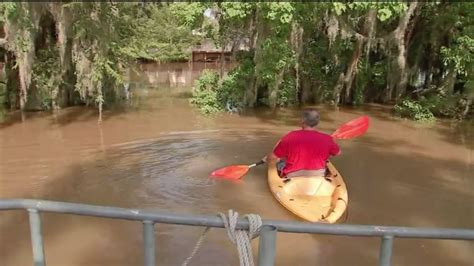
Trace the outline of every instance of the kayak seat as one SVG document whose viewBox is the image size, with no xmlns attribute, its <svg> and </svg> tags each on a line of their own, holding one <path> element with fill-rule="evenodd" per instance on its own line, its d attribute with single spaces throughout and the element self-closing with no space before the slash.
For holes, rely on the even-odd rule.
<svg viewBox="0 0 474 266">
<path fill-rule="evenodd" d="M 298 196 L 315 196 L 328 197 L 332 196 L 336 187 L 331 181 L 322 176 L 318 176 L 316 177 L 295 177 L 291 178 L 291 182 L 286 182 L 284 185 L 283 190 L 287 195 Z"/>
</svg>

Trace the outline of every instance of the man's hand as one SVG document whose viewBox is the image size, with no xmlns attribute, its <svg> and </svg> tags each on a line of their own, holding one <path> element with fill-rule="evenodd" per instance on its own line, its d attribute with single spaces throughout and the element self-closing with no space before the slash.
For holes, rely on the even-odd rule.
<svg viewBox="0 0 474 266">
<path fill-rule="evenodd" d="M 272 152 L 265 157 L 265 162 L 269 163 L 267 164 L 272 164 L 272 163 L 276 164 L 279 160 L 279 158 L 272 153 L 274 152 Z"/>
</svg>

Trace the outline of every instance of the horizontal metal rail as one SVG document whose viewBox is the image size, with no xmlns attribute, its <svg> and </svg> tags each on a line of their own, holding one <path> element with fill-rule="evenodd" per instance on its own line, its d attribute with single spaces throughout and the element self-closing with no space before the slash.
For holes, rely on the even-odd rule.
<svg viewBox="0 0 474 266">
<path fill-rule="evenodd" d="M 144 255 L 145 265 L 155 265 L 154 223 L 175 224 L 193 226 L 200 226 L 224 228 L 224 222 L 218 216 L 212 216 L 177 214 L 159 211 L 151 211 L 103 206 L 40 200 L 22 199 L 0 199 L 0 210 L 16 210 L 25 209 L 30 212 L 30 221 L 35 265 L 44 265 L 44 254 L 41 235 L 41 223 L 38 215 L 40 211 L 109 218 L 142 221 L 144 226 L 144 234 L 145 250 Z M 364 225 L 340 224 L 329 224 L 267 220 L 263 220 L 265 235 L 260 250 L 266 254 L 259 254 L 259 265 L 273 265 L 275 247 L 275 232 L 326 234 L 335 235 L 380 237 L 382 241 L 380 252 L 380 265 L 390 265 L 394 237 L 406 238 L 474 240 L 474 229 L 428 228 Z M 243 229 L 248 230 L 249 226 L 248 221 L 244 219 L 240 219 L 237 224 L 237 229 Z"/>
<path fill-rule="evenodd" d="M 5 199 L 0 201 L 0 210 L 17 209 L 35 209 L 39 211 L 62 213 L 120 219 L 143 221 L 151 221 L 155 223 L 175 224 L 184 225 L 217 227 L 224 228 L 224 222 L 217 216 L 211 216 L 180 214 L 158 211 L 150 211 L 135 209 L 130 209 L 61 202 L 40 200 L 18 199 Z M 358 236 L 378 236 L 391 235 L 395 237 L 408 238 L 457 239 L 474 240 L 474 229 L 427 228 L 365 225 L 337 224 L 329 224 L 268 220 L 263 220 L 263 224 L 276 227 L 279 232 L 306 233 Z M 248 229 L 249 224 L 247 220 L 241 219 L 238 223 L 237 229 Z"/>
</svg>

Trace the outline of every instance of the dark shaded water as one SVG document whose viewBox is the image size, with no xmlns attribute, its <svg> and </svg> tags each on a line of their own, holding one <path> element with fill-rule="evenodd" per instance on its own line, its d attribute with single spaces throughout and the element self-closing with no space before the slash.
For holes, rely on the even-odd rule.
<svg viewBox="0 0 474 266">
<path fill-rule="evenodd" d="M 144 65 L 142 73 L 132 75 L 132 98 L 130 107 L 105 111 L 103 124 L 97 124 L 97 111 L 76 107 L 62 110 L 53 115 L 45 113 L 27 113 L 23 120 L 16 113 L 0 126 L 0 198 L 35 198 L 94 204 L 200 214 L 212 214 L 230 209 L 238 210 L 241 214 L 257 213 L 268 219 L 297 220 L 274 200 L 267 187 L 264 167 L 252 169 L 242 182 L 235 183 L 208 179 L 209 171 L 225 165 L 255 162 L 268 152 L 279 138 L 298 124 L 298 109 L 288 109 L 276 111 L 258 110 L 239 115 L 223 114 L 212 117 L 203 117 L 188 104 L 189 86 L 205 65 L 193 65 L 191 72 L 186 64 L 176 64 L 169 66 Z M 429 126 L 393 119 L 383 107 L 372 106 L 361 109 L 338 109 L 320 106 L 322 113 L 321 131 L 332 132 L 338 125 L 366 113 L 373 119 L 369 132 L 361 138 L 340 142 L 344 154 L 332 160 L 344 177 L 349 190 L 349 223 L 415 226 L 474 228 L 474 178 L 472 174 L 473 125 L 442 122 Z M 42 214 L 47 265 L 142 265 L 142 223 L 52 214 Z M 281 233 L 277 240 L 277 265 L 377 265 L 379 239 Z M 465 241 L 395 239 L 393 265 L 474 265 L 474 243 Z M 32 261 L 27 215 L 22 211 L 0 212 L 0 265 L 31 265 Z M 198 228 L 166 225 L 156 225 L 158 265 L 180 265 L 191 251 L 202 230 Z M 238 265 L 237 251 L 228 240 L 224 230 L 213 229 L 192 265 Z"/>
</svg>

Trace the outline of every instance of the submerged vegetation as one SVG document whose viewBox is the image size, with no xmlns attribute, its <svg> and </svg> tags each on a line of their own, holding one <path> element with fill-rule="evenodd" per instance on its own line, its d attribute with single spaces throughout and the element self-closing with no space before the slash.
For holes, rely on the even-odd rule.
<svg viewBox="0 0 474 266">
<path fill-rule="evenodd" d="M 417 2 L 395 3 L 390 2 L 318 3 L 314 2 L 300 3 L 293 2 L 243 3 L 238 2 L 202 3 L 59 3 L 0 3 L 0 18 L 5 30 L 0 43 L 5 60 L 0 88 L 0 101 L 10 109 L 39 110 L 60 108 L 68 105 L 83 104 L 96 106 L 101 113 L 103 107 L 123 97 L 123 72 L 136 60 L 170 61 L 189 60 L 191 47 L 207 37 L 221 47 L 231 47 L 232 56 L 239 64 L 228 73 L 206 71 L 196 83 L 191 101 L 205 113 L 242 109 L 263 105 L 274 107 L 319 103 L 329 103 L 335 105 L 360 105 L 366 103 L 392 104 L 397 115 L 419 120 L 432 120 L 435 115 L 462 119 L 473 116 L 474 82 L 473 66 L 474 40 L 474 4 L 466 2 L 445 2 L 433 3 Z M 243 42 L 246 49 L 238 49 Z"/>
<path fill-rule="evenodd" d="M 406 99 L 394 106 L 394 109 L 395 113 L 403 117 L 407 117 L 418 121 L 432 121 L 434 120 L 434 116 L 432 112 L 426 107 L 420 103 L 418 102 L 407 99 Z"/>
</svg>

